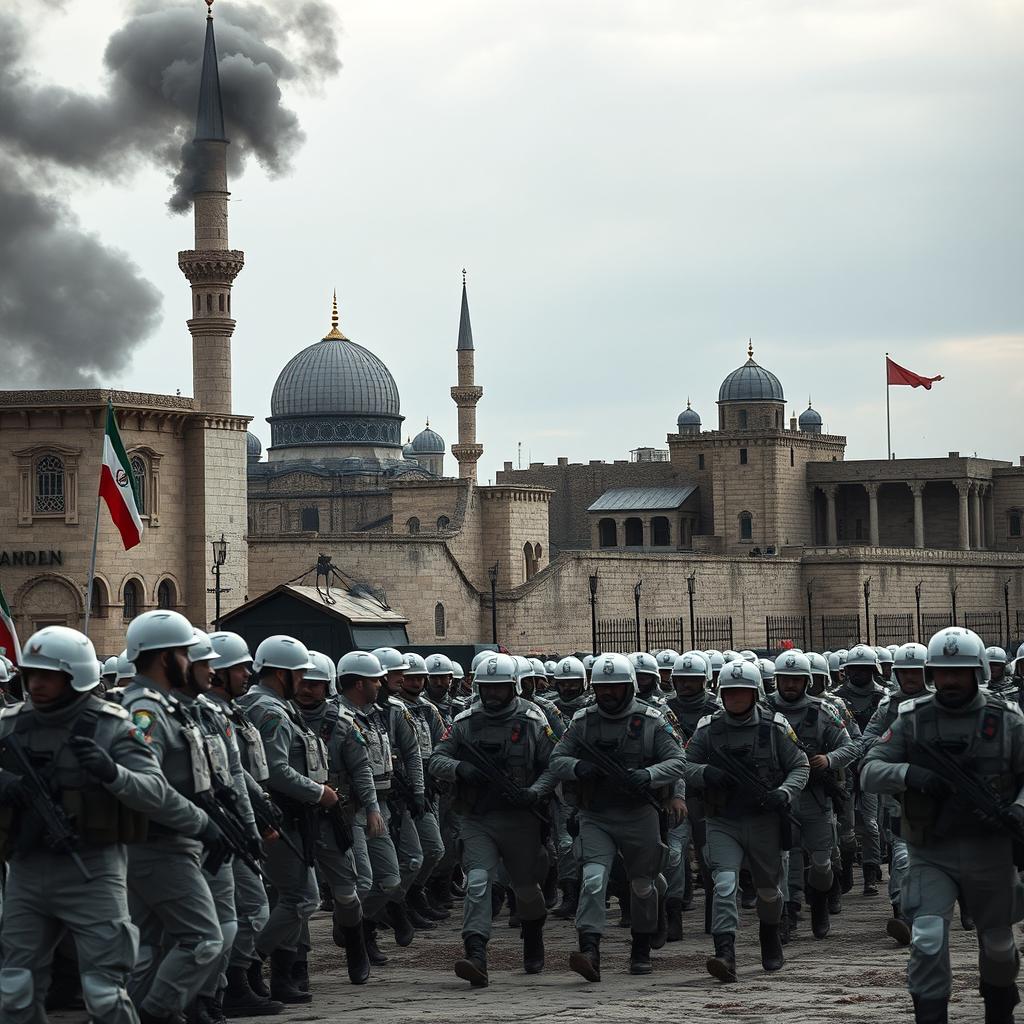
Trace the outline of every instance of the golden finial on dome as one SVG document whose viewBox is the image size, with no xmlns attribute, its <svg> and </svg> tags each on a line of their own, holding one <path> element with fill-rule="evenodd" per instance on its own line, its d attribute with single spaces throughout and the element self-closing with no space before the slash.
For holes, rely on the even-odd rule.
<svg viewBox="0 0 1024 1024">
<path fill-rule="evenodd" d="M 753 359 L 752 339 L 748 338 L 748 359 Z"/>
<path fill-rule="evenodd" d="M 333 293 L 331 321 L 332 325 L 330 332 L 325 336 L 323 340 L 348 340 L 339 329 L 339 319 L 336 288 Z"/>
<path fill-rule="evenodd" d="M 207 16 L 208 20 L 212 20 L 212 7 L 214 0 L 205 0 L 208 10 L 208 14 Z"/>
</svg>

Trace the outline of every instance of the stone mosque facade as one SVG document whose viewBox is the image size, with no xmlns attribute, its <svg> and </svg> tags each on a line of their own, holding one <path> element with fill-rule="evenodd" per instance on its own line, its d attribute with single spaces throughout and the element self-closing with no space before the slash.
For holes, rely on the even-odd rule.
<svg viewBox="0 0 1024 1024">
<path fill-rule="evenodd" d="M 90 602 L 90 633 L 103 656 L 119 651 L 127 620 L 151 607 L 176 607 L 201 626 L 214 622 L 210 542 L 225 537 L 230 553 L 220 575 L 224 613 L 288 581 L 308 581 L 319 558 L 326 554 L 348 583 L 367 586 L 383 605 L 406 619 L 413 644 L 490 642 L 493 589 L 498 640 L 515 650 L 590 650 L 592 616 L 602 645 L 633 648 L 632 621 L 643 620 L 642 646 L 771 646 L 771 621 L 793 640 L 818 649 L 861 638 L 886 643 L 882 628 L 911 635 L 956 614 L 995 642 L 1024 635 L 1024 466 L 952 453 L 935 459 L 846 461 L 846 437 L 825 430 L 822 416 L 811 407 L 789 417 L 782 382 L 747 350 L 747 360 L 720 383 L 715 422 L 707 427 L 689 401 L 662 447 L 639 448 L 623 460 L 505 466 L 491 486 L 479 485 L 476 410 L 485 393 L 475 377 L 475 348 L 464 276 L 453 366 L 458 429 L 449 476 L 445 440 L 428 424 L 414 436 L 405 429 L 397 381 L 371 346 L 345 337 L 335 303 L 326 336 L 298 350 L 281 369 L 271 396 L 269 449 L 247 430 L 252 417 L 234 413 L 231 394 L 232 282 L 243 267 L 243 253 L 229 248 L 225 134 L 212 20 L 208 21 L 195 137 L 203 168 L 195 189 L 195 246 L 177 256 L 191 290 L 193 398 L 91 389 L 0 393 L 0 579 L 22 636 L 53 622 L 81 627 Z M 116 408 L 147 526 L 142 545 L 125 553 L 105 511 L 100 511 L 97 586 L 85 595 L 107 398 Z"/>
</svg>

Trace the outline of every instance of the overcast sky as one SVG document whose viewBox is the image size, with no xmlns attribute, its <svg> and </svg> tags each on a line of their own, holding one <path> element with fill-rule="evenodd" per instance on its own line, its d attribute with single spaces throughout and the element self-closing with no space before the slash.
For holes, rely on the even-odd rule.
<svg viewBox="0 0 1024 1024">
<path fill-rule="evenodd" d="M 1024 193 L 1024 136 L 1019 125 L 1024 83 L 1024 14 L 1013 0 L 720 0 L 711 4 L 689 0 L 522 0 L 513 6 L 484 0 L 351 0 L 339 3 L 341 72 L 316 95 L 296 88 L 284 95 L 308 136 L 288 175 L 272 179 L 254 162 L 232 187 L 231 242 L 247 255 L 234 290 L 234 405 L 267 444 L 270 390 L 285 360 L 327 332 L 332 288 L 337 287 L 344 333 L 382 357 L 398 382 L 407 435 L 429 420 L 450 444 L 455 441 L 455 356 L 462 266 L 467 268 L 482 401 L 477 410 L 483 482 L 522 446 L 522 462 L 627 458 L 630 448 L 664 443 L 687 399 L 713 427 L 718 386 L 753 341 L 756 359 L 777 374 L 796 413 L 812 398 L 829 431 L 849 436 L 848 458 L 885 457 L 884 352 L 919 373 L 946 376 L 932 391 L 892 388 L 893 447 L 900 457 L 940 456 L 951 450 L 1016 461 L 1024 451 Z M 87 228 L 126 253 L 163 296 L 161 321 L 120 377 L 105 386 L 191 394 L 188 286 L 176 267 L 176 252 L 191 247 L 191 220 L 166 212 L 167 174 L 144 168 L 111 183 L 66 177 L 55 186 Z M 52 11 L 31 5 L 32 58 L 39 79 L 91 90 L 103 88 L 102 50 L 126 10 L 120 4 L 67 0 Z M 196 50 L 201 51 L 204 6 L 196 0 Z"/>
</svg>

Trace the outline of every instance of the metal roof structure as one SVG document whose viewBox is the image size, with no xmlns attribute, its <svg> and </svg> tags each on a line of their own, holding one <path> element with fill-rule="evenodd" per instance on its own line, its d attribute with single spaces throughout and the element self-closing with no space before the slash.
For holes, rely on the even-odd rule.
<svg viewBox="0 0 1024 1024">
<path fill-rule="evenodd" d="M 606 491 L 588 507 L 588 512 L 611 511 L 631 511 L 672 510 L 678 508 L 699 489 L 695 484 L 681 487 L 637 487 L 615 488 Z"/>
</svg>

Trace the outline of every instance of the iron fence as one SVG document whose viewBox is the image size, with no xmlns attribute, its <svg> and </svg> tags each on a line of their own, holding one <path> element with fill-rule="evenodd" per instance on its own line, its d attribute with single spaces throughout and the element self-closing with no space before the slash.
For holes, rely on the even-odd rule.
<svg viewBox="0 0 1024 1024">
<path fill-rule="evenodd" d="M 847 649 L 860 642 L 861 631 L 860 626 L 860 613 L 854 614 L 822 615 L 821 620 L 821 644 L 823 650 L 830 650 Z"/>
<path fill-rule="evenodd" d="M 634 649 L 636 641 L 636 620 L 632 618 L 610 618 L 597 620 L 597 653 L 608 652 L 630 653 Z"/>
<path fill-rule="evenodd" d="M 1003 626 L 1003 613 L 999 611 L 990 611 L 986 612 L 965 612 L 962 617 L 964 627 L 972 630 L 980 636 L 987 646 L 1003 644 L 1005 637 Z"/>
<path fill-rule="evenodd" d="M 927 644 L 931 636 L 940 631 L 952 625 L 953 626 L 951 613 L 947 612 L 939 613 L 922 613 L 921 618 L 921 642 Z"/>
<path fill-rule="evenodd" d="M 694 648 L 700 650 L 715 649 L 720 650 L 733 648 L 733 623 L 732 616 L 706 616 L 695 618 L 695 633 Z"/>
<path fill-rule="evenodd" d="M 766 648 L 770 650 L 780 650 L 786 642 L 803 650 L 807 648 L 806 621 L 805 616 L 788 615 L 766 616 L 765 624 Z"/>
<path fill-rule="evenodd" d="M 912 641 L 915 637 L 914 620 L 913 613 L 884 613 L 874 615 L 874 633 L 876 645 L 884 647 L 893 644 L 901 645 Z"/>
<path fill-rule="evenodd" d="M 685 650 L 684 621 L 682 617 L 656 617 L 644 619 L 645 649 L 650 652 L 660 651 L 668 648 L 679 651 Z"/>
</svg>

